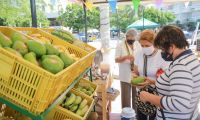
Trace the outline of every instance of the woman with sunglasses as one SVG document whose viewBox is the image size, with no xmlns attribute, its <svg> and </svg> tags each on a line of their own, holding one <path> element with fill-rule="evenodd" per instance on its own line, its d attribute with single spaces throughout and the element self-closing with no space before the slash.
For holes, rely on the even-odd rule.
<svg viewBox="0 0 200 120">
<path fill-rule="evenodd" d="M 119 79 L 121 83 L 121 94 L 122 108 L 127 107 L 131 107 L 131 104 L 132 106 L 132 108 L 135 109 L 134 99 L 132 99 L 132 104 L 131 103 L 131 98 L 134 98 L 136 93 L 136 88 L 131 86 L 130 83 L 132 77 L 132 73 L 134 62 L 134 54 L 138 48 L 139 49 L 140 49 L 140 45 L 139 44 L 136 40 L 137 35 L 137 31 L 133 29 L 131 29 L 126 32 L 126 39 L 119 44 L 116 49 L 115 56 L 115 62 L 119 64 Z M 132 92 L 132 96 L 131 94 Z"/>
</svg>

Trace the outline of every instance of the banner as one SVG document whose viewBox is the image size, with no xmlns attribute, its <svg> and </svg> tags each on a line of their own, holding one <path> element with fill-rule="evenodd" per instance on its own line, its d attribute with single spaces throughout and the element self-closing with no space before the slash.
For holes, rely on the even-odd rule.
<svg viewBox="0 0 200 120">
<path fill-rule="evenodd" d="M 68 0 L 68 1 L 73 3 L 77 1 L 75 0 Z"/>
<path fill-rule="evenodd" d="M 163 0 L 156 0 L 156 7 L 159 8 L 162 6 Z"/>
<path fill-rule="evenodd" d="M 93 3 L 89 1 L 87 1 L 86 0 L 85 5 L 88 10 L 92 10 L 93 6 Z"/>
<path fill-rule="evenodd" d="M 186 2 L 185 3 L 185 7 L 187 8 L 190 2 L 190 1 Z"/>
<path fill-rule="evenodd" d="M 110 6 L 112 11 L 112 13 L 116 13 L 116 10 L 117 0 L 108 0 Z"/>
<path fill-rule="evenodd" d="M 140 0 L 132 0 L 132 1 L 134 8 L 135 14 L 138 15 L 138 9 L 140 4 Z"/>
</svg>

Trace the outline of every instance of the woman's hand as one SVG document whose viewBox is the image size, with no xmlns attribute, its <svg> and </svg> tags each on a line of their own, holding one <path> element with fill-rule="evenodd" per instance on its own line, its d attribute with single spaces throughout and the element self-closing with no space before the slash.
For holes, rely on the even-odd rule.
<svg viewBox="0 0 200 120">
<path fill-rule="evenodd" d="M 124 56 L 124 60 L 128 60 L 133 61 L 134 59 L 135 58 L 131 55 L 126 55 L 128 56 Z"/>
<path fill-rule="evenodd" d="M 148 98 L 150 93 L 146 92 L 147 91 L 144 91 L 140 92 L 139 96 L 141 101 L 144 102 L 148 102 Z"/>
<path fill-rule="evenodd" d="M 115 59 L 116 64 L 117 63 L 120 63 L 125 61 L 128 60 L 130 62 L 134 61 L 134 57 L 132 55 L 128 55 L 126 56 L 122 56 Z"/>
</svg>

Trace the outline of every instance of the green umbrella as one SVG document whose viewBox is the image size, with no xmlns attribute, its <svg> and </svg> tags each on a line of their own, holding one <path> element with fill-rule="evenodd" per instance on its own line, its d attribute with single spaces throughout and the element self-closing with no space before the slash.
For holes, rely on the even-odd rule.
<svg viewBox="0 0 200 120">
<path fill-rule="evenodd" d="M 135 28 L 136 29 L 143 29 L 143 23 L 145 23 L 144 24 L 144 29 L 151 29 L 159 27 L 160 25 L 156 23 L 151 21 L 144 18 L 144 20 L 145 21 L 143 22 L 143 18 L 141 19 L 136 21 L 127 27 L 127 29 Z"/>
</svg>

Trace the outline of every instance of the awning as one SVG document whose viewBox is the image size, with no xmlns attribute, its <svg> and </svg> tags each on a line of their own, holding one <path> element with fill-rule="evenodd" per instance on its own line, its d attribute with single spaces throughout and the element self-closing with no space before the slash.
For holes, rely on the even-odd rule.
<svg viewBox="0 0 200 120">
<path fill-rule="evenodd" d="M 153 29 L 159 27 L 160 25 L 156 23 L 151 21 L 144 18 L 144 22 L 143 22 L 143 18 L 141 19 L 136 21 L 127 27 L 127 29 L 129 29 L 133 28 L 141 30 L 139 29 L 143 29 L 143 25 L 144 27 L 144 29 Z M 144 23 L 144 26 L 143 24 Z"/>
</svg>

